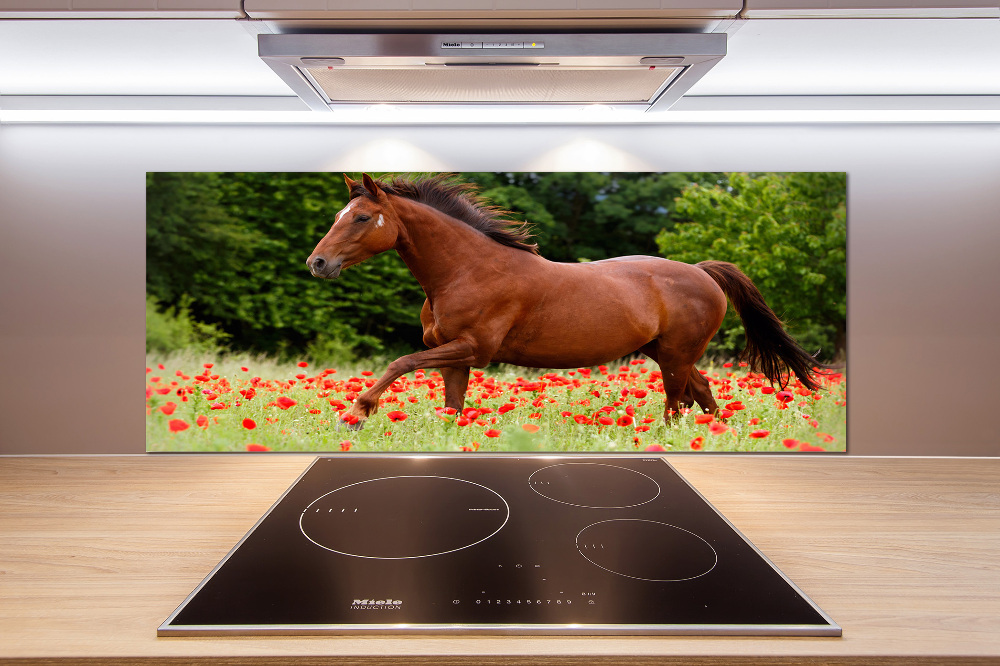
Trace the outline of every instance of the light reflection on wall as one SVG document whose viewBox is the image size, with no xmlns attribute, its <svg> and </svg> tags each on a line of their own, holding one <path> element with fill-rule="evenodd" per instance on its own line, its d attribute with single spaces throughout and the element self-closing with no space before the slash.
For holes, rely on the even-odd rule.
<svg viewBox="0 0 1000 666">
<path fill-rule="evenodd" d="M 456 170 L 438 157 L 407 141 L 394 138 L 381 138 L 363 144 L 338 155 L 323 167 L 327 171 L 355 171 L 359 170 L 400 172 L 405 171 L 419 172 Z"/>
<path fill-rule="evenodd" d="M 630 153 L 606 143 L 585 137 L 578 137 L 567 143 L 531 159 L 520 166 L 520 170 L 531 171 L 656 171 L 654 165 Z"/>
</svg>

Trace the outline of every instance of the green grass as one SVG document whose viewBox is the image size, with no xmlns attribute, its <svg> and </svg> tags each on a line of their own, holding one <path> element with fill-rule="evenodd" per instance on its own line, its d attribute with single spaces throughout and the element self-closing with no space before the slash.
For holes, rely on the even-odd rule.
<svg viewBox="0 0 1000 666">
<path fill-rule="evenodd" d="M 818 397 L 795 394 L 786 409 L 779 409 L 775 395 L 766 395 L 750 383 L 760 380 L 745 368 L 699 365 L 714 382 L 730 381 L 729 398 L 717 399 L 721 407 L 739 400 L 746 408 L 723 420 L 725 432 L 711 435 L 710 424 L 694 423 L 700 408 L 664 424 L 662 386 L 656 366 L 650 361 L 611 363 L 606 373 L 594 367 L 588 376 L 578 370 L 539 371 L 509 366 L 495 366 L 472 378 L 466 400 L 467 408 L 493 410 L 467 425 L 460 425 L 457 415 L 440 414 L 444 401 L 443 385 L 435 370 L 409 374 L 383 395 L 383 404 L 360 432 L 341 426 L 336 403 L 348 406 L 358 384 L 378 378 L 389 362 L 382 359 L 334 368 L 299 367 L 264 357 L 234 356 L 209 357 L 192 351 L 147 357 L 147 451 L 246 451 L 249 444 L 275 451 L 448 451 L 624 452 L 645 450 L 652 445 L 671 451 L 692 451 L 702 436 L 700 451 L 791 451 L 782 440 L 790 439 L 829 451 L 846 450 L 846 375 L 835 375 Z M 172 433 L 169 422 L 177 420 L 189 427 Z M 279 397 L 296 402 L 284 410 L 276 402 Z M 404 421 L 390 421 L 390 412 L 406 413 Z M 170 416 L 161 410 L 170 401 L 177 406 Z M 249 401 L 238 392 L 254 388 L 255 394 Z M 766 437 L 752 438 L 751 431 L 768 430 Z M 598 423 L 600 415 L 615 421 L 611 426 Z M 498 410 L 505 403 L 516 406 L 502 415 Z M 245 418 L 255 421 L 252 431 L 242 425 Z M 594 423 L 577 424 L 577 414 Z M 716 396 L 726 385 L 713 383 Z M 489 429 L 501 432 L 499 437 L 487 437 Z M 200 375 L 211 362 L 210 375 Z M 187 401 L 176 394 L 184 390 Z M 609 407 L 610 413 L 595 413 Z"/>
</svg>

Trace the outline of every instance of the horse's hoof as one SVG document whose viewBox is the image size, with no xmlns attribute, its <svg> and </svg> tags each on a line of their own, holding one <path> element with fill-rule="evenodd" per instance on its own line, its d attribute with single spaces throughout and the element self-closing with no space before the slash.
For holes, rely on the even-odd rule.
<svg viewBox="0 0 1000 666">
<path fill-rule="evenodd" d="M 336 425 L 338 429 L 342 429 L 345 427 L 350 430 L 354 431 L 358 431 L 362 430 L 366 419 L 361 419 L 352 415 L 348 415 L 348 418 L 341 418 L 336 421 Z"/>
</svg>

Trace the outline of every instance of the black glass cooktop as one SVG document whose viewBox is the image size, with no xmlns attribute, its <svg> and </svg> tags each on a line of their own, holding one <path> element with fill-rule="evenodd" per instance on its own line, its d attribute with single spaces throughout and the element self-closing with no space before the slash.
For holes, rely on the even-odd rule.
<svg viewBox="0 0 1000 666">
<path fill-rule="evenodd" d="M 777 569 L 662 458 L 595 456 L 339 456 L 318 458 L 157 631 L 158 635 L 391 633 L 840 635 L 842 630 Z"/>
</svg>

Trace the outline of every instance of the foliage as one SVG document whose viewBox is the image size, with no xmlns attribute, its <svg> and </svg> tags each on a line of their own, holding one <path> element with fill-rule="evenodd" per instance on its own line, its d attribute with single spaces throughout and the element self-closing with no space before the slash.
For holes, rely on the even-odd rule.
<svg viewBox="0 0 1000 666">
<path fill-rule="evenodd" d="M 146 350 L 164 353 L 168 353 L 184 349 L 188 349 L 206 353 L 219 353 L 229 336 L 215 326 L 192 320 L 189 309 L 190 298 L 182 298 L 179 305 L 161 310 L 155 297 L 146 295 Z"/>
<path fill-rule="evenodd" d="M 525 219 L 534 225 L 542 255 L 554 261 L 598 260 L 618 256 L 656 254 L 656 234 L 673 226 L 672 208 L 675 200 L 690 182 L 713 184 L 724 182 L 723 173 L 560 173 L 556 173 L 466 173 L 461 175 L 480 185 L 482 194 L 491 202 L 515 212 L 518 219 Z"/>
<path fill-rule="evenodd" d="M 656 239 L 663 256 L 690 264 L 709 259 L 735 263 L 753 280 L 772 309 L 786 321 L 790 333 L 809 351 L 821 350 L 821 358 L 832 359 L 844 351 L 846 343 L 846 173 L 728 174 L 728 187 L 693 185 L 687 188 L 677 202 L 677 213 L 687 219 L 672 230 L 664 230 Z M 731 309 L 708 354 L 734 356 L 742 347 L 743 327 Z"/>
</svg>

